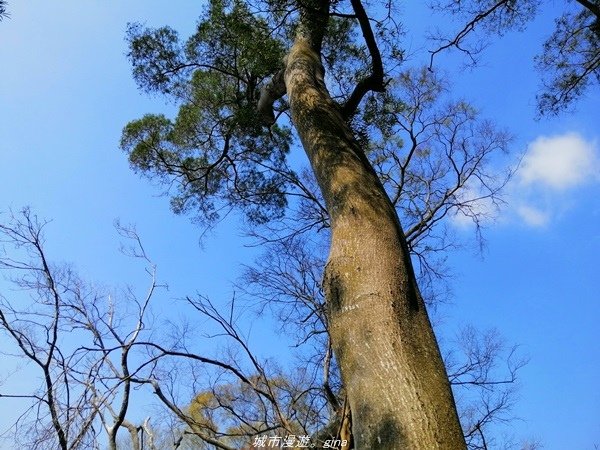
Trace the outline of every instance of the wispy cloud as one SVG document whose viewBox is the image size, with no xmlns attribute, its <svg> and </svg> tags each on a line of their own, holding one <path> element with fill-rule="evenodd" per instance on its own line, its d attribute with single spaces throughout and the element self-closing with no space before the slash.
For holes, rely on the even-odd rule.
<svg viewBox="0 0 600 450">
<path fill-rule="evenodd" d="M 549 214 L 535 207 L 525 205 L 517 206 L 517 213 L 523 220 L 527 225 L 534 227 L 541 227 L 547 225 L 550 219 Z"/>
</svg>

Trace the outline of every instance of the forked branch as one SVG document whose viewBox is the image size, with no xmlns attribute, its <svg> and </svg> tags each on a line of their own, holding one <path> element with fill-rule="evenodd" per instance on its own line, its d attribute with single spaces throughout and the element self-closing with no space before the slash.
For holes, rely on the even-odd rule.
<svg viewBox="0 0 600 450">
<path fill-rule="evenodd" d="M 352 93 L 342 108 L 342 116 L 347 119 L 354 115 L 362 99 L 369 91 L 383 92 L 385 89 L 383 65 L 381 56 L 370 22 L 369 18 L 360 0 L 351 0 L 352 5 L 358 21 L 371 58 L 371 74 L 359 81 Z"/>
</svg>

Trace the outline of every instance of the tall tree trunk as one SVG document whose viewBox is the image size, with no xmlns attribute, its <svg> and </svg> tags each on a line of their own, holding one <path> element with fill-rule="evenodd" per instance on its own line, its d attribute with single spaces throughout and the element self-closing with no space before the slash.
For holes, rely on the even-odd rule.
<svg viewBox="0 0 600 450">
<path fill-rule="evenodd" d="M 352 412 L 353 434 L 357 449 L 404 449 L 409 450 L 464 449 L 465 445 L 448 379 L 424 304 L 418 290 L 405 239 L 396 212 L 376 174 L 324 85 L 319 38 L 300 30 L 287 59 L 285 81 L 293 121 L 309 159 L 324 197 L 331 219 L 331 247 L 324 279 L 332 343 L 340 368 Z"/>
</svg>

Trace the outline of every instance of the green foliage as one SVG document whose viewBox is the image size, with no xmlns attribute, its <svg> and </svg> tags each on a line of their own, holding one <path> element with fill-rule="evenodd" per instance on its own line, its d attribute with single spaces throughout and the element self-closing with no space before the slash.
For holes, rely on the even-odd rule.
<svg viewBox="0 0 600 450">
<path fill-rule="evenodd" d="M 282 66 L 284 51 L 283 43 L 272 36 L 265 20 L 252 15 L 244 2 L 215 0 L 211 2 L 202 20 L 198 23 L 196 31 L 185 43 L 181 42 L 176 31 L 167 26 L 157 29 L 145 29 L 139 24 L 130 24 L 127 31 L 127 39 L 130 47 L 129 58 L 132 64 L 134 77 L 140 87 L 146 91 L 185 97 L 185 86 L 192 73 L 200 69 L 221 74 L 234 80 L 239 102 L 243 99 L 254 101 L 257 94 L 258 84 Z"/>
<path fill-rule="evenodd" d="M 175 189 L 171 201 L 172 209 L 177 213 L 192 212 L 203 225 L 210 225 L 233 207 L 240 207 L 252 223 L 263 223 L 284 213 L 286 181 L 292 174 L 285 162 L 291 140 L 289 128 L 274 126 L 269 130 L 263 127 L 255 112 L 260 89 L 267 77 L 281 67 L 284 53 L 282 43 L 270 35 L 265 21 L 251 14 L 243 2 L 213 1 L 197 27 L 196 33 L 183 44 L 175 31 L 167 27 L 156 29 L 143 29 L 138 25 L 129 25 L 128 37 L 134 77 L 141 89 L 170 96 L 179 104 L 179 114 L 172 120 L 162 116 L 148 115 L 127 125 L 123 132 L 121 147 L 128 153 L 132 168 Z"/>
<path fill-rule="evenodd" d="M 211 5 L 205 19 L 198 24 L 197 33 L 188 40 L 186 47 L 186 53 L 189 60 L 213 60 L 216 67 L 220 67 L 238 76 L 251 76 L 261 80 L 268 76 L 281 67 L 285 51 L 282 43 L 272 37 L 266 21 L 252 14 L 244 2 L 236 1 L 213 1 Z"/>
<path fill-rule="evenodd" d="M 181 53 L 178 35 L 176 31 L 169 27 L 143 30 L 140 24 L 128 24 L 127 39 L 129 41 L 130 51 L 128 55 L 133 67 L 133 77 L 140 87 L 148 92 L 158 91 L 167 94 L 171 93 L 174 85 L 173 75 L 179 71 L 184 64 Z"/>
<path fill-rule="evenodd" d="M 224 121 L 210 128 L 210 119 L 201 115 L 204 110 L 189 104 L 183 106 L 174 122 L 161 115 L 148 115 L 127 125 L 123 132 L 121 147 L 128 152 L 131 165 L 137 171 L 148 177 L 170 185 L 176 182 L 176 190 L 171 200 L 172 210 L 178 214 L 192 212 L 204 225 L 209 225 L 220 217 L 219 208 L 239 206 L 243 208 L 249 220 L 255 223 L 263 223 L 273 217 L 281 214 L 286 204 L 284 193 L 287 171 L 284 160 L 289 148 L 289 131 L 275 127 L 272 136 L 263 134 L 248 138 L 227 127 L 231 121 Z"/>
<path fill-rule="evenodd" d="M 542 54 L 536 58 L 536 64 L 544 80 L 544 88 L 538 97 L 538 109 L 541 114 L 548 113 L 555 114 L 567 107 L 583 94 L 588 87 L 594 84 L 600 84 L 600 17 L 596 16 L 590 9 L 584 8 L 577 12 L 567 11 L 557 20 L 554 32 L 549 39 L 545 42 Z M 600 4 L 596 2 L 598 9 Z"/>
</svg>

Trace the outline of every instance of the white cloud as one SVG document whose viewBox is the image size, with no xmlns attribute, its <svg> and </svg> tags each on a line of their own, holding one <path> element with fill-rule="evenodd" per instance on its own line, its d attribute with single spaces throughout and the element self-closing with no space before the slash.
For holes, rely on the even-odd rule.
<svg viewBox="0 0 600 450">
<path fill-rule="evenodd" d="M 512 206 L 513 217 L 517 217 L 528 226 L 540 228 L 549 224 L 553 218 L 561 216 L 569 209 L 573 202 L 572 190 L 588 184 L 600 181 L 600 160 L 596 142 L 586 140 L 580 135 L 576 133 L 566 133 L 561 135 L 547 136 L 541 136 L 530 143 L 510 190 L 510 198 L 509 202 Z"/>
<path fill-rule="evenodd" d="M 450 223 L 457 228 L 471 228 L 474 224 L 472 217 L 476 216 L 486 224 L 491 222 L 520 223 L 533 228 L 543 228 L 551 224 L 553 220 L 564 216 L 575 202 L 574 189 L 600 181 L 600 153 L 596 141 L 587 140 L 577 133 L 566 133 L 559 135 L 538 137 L 529 144 L 527 152 L 514 178 L 509 185 L 504 198 L 510 206 L 499 216 L 499 207 L 483 194 L 478 186 L 474 184 L 466 185 L 457 195 L 456 201 L 461 204 L 460 208 L 454 211 L 450 218 Z"/>
<path fill-rule="evenodd" d="M 594 143 L 587 141 L 574 132 L 550 137 L 541 136 L 529 144 L 527 153 L 518 172 L 519 181 L 525 185 L 539 185 L 557 190 L 564 190 L 578 186 L 598 177 L 600 165 L 596 155 Z"/>
<path fill-rule="evenodd" d="M 548 213 L 546 213 L 537 208 L 530 206 L 522 205 L 517 208 L 517 213 L 523 220 L 527 225 L 534 227 L 542 227 L 548 224 L 550 218 Z"/>
</svg>

